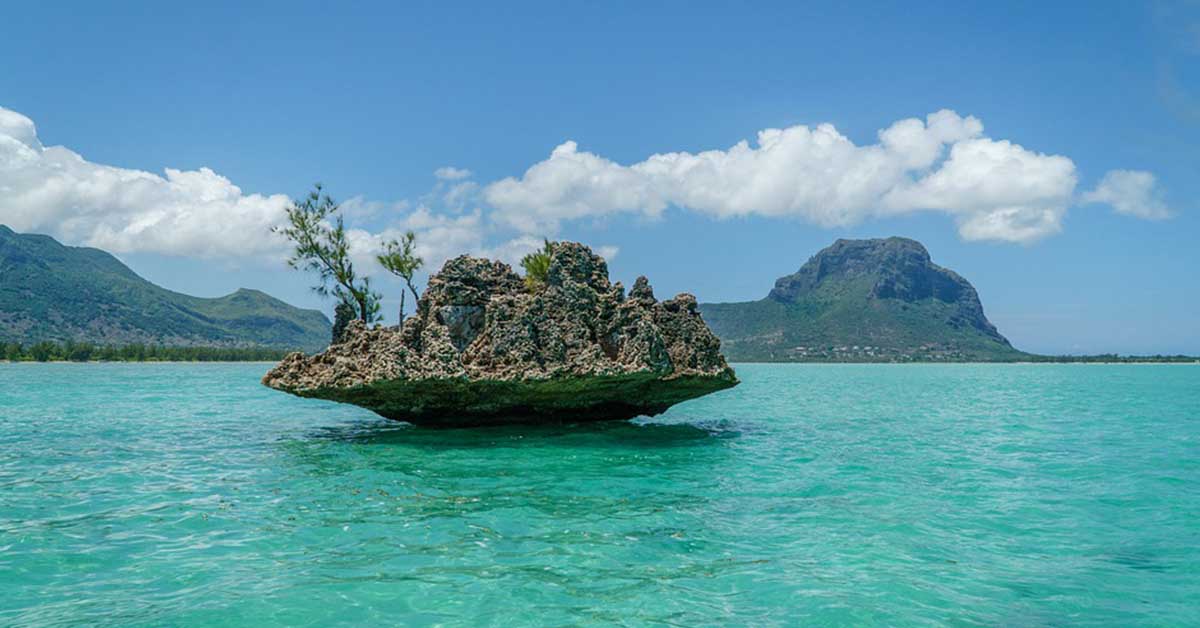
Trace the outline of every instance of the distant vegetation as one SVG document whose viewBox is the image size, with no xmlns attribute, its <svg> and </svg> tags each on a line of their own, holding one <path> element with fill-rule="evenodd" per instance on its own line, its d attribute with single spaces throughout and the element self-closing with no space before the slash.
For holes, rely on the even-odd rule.
<svg viewBox="0 0 1200 628">
<path fill-rule="evenodd" d="M 740 303 L 701 304 L 700 309 L 705 320 L 722 341 L 722 350 L 729 360 L 743 362 L 926 362 L 1017 361 L 1029 356 L 1013 347 L 985 317 L 975 289 L 958 274 L 933 264 L 926 249 L 917 241 L 901 238 L 873 240 L 840 240 L 813 256 L 797 272 L 780 278 L 764 300 Z"/>
<path fill-rule="evenodd" d="M 1120 356 L 1111 354 L 1088 356 L 1042 356 L 1016 350 L 986 318 L 976 290 L 965 278 L 932 262 L 926 249 L 919 243 L 902 237 L 872 240 L 840 240 L 813 256 L 796 273 L 779 278 L 766 298 L 753 302 L 700 304 L 704 319 L 721 339 L 723 353 L 732 362 L 889 363 L 1006 362 L 1091 363 L 1194 362 L 1197 358 L 1186 356 Z"/>
<path fill-rule="evenodd" d="M 843 347 L 809 347 L 802 353 L 737 358 L 730 362 L 769 363 L 907 363 L 917 364 L 940 363 L 1068 363 L 1090 364 L 1113 363 L 1200 363 L 1200 357 L 1181 355 L 1152 355 L 1140 356 L 1108 354 L 1088 355 L 1043 355 L 1019 352 L 992 355 L 975 353 L 954 348 L 933 348 L 901 352 L 885 350 L 877 346 Z"/>
<path fill-rule="evenodd" d="M 280 350 L 297 348 L 312 352 L 328 345 L 330 322 L 320 311 L 299 309 L 259 291 L 243 289 L 220 298 L 195 297 L 167 290 L 142 278 L 110 254 L 94 248 L 65 246 L 46 235 L 18 234 L 0 224 L 0 347 L 6 343 L 75 342 L 106 346 L 142 345 L 175 346 L 265 346 Z"/>
<path fill-rule="evenodd" d="M 62 343 L 43 341 L 26 346 L 16 343 L 6 343 L 0 346 L 0 359 L 11 362 L 28 361 L 47 362 L 62 361 L 85 362 L 95 361 L 108 362 L 154 362 L 177 361 L 181 362 L 256 361 L 279 361 L 288 351 L 263 347 L 221 347 L 165 346 L 138 344 L 130 344 L 119 346 L 105 346 L 70 341 Z"/>
<path fill-rule="evenodd" d="M 1200 356 L 1172 355 L 1124 356 L 1113 354 L 1105 354 L 1081 356 L 1067 355 L 1058 355 L 1060 356 L 1027 354 L 1022 361 L 1043 363 L 1200 363 Z"/>
</svg>

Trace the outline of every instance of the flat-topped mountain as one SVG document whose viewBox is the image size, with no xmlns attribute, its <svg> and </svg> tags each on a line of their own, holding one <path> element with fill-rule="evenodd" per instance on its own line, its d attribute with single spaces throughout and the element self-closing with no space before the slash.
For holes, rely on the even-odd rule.
<svg viewBox="0 0 1200 628">
<path fill-rule="evenodd" d="M 725 355 L 732 361 L 822 361 L 1013 360 L 1025 355 L 1014 348 L 985 317 L 978 294 L 968 281 L 952 271 L 934 264 L 924 246 L 911 239 L 895 237 L 886 239 L 840 240 L 810 258 L 796 273 L 779 278 L 765 299 L 754 302 L 701 304 L 702 315 L 721 340 Z"/>
<path fill-rule="evenodd" d="M 317 350 L 327 345 L 331 324 L 319 311 L 299 309 L 259 291 L 243 289 L 221 298 L 200 298 L 173 292 L 143 279 L 109 253 L 93 248 L 65 246 L 45 235 L 20 235 L 0 224 L 0 342 L 34 343 L 41 341 L 74 341 L 108 345 L 135 343 L 192 346 L 258 346 L 290 349 Z"/>
</svg>

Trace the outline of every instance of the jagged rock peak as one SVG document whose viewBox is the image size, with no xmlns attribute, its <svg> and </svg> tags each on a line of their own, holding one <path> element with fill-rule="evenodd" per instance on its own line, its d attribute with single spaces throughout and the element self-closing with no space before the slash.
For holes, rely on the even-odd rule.
<svg viewBox="0 0 1200 628">
<path fill-rule="evenodd" d="M 545 283 L 531 287 L 505 263 L 466 256 L 451 259 L 431 278 L 415 313 L 401 328 L 367 328 L 360 323 L 349 326 L 342 342 L 313 357 L 292 354 L 263 378 L 266 385 L 297 394 L 357 403 L 390 418 L 436 424 L 488 423 L 527 420 L 597 420 L 658 413 L 677 402 L 737 384 L 736 378 L 720 353 L 720 344 L 699 315 L 694 296 L 686 294 L 658 303 L 645 277 L 638 278 L 628 300 L 620 283 L 610 283 L 606 261 L 581 243 L 554 243 Z"/>
<path fill-rule="evenodd" d="M 827 282 L 865 279 L 874 279 L 873 294 L 880 298 L 899 298 L 912 301 L 932 296 L 945 301 L 956 301 L 963 291 L 970 288 L 968 283 L 956 274 L 932 263 L 928 252 L 922 244 L 908 238 L 892 237 L 885 239 L 851 240 L 841 239 L 814 255 L 795 273 L 777 280 L 768 298 L 783 302 L 794 302 Z"/>
</svg>

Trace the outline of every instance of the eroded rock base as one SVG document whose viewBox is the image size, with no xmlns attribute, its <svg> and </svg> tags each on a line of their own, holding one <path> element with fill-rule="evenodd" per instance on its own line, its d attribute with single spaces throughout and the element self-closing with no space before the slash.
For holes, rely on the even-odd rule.
<svg viewBox="0 0 1200 628">
<path fill-rule="evenodd" d="M 673 404 L 737 385 L 737 378 L 720 353 L 720 343 L 698 313 L 695 297 L 687 293 L 659 302 L 645 277 L 639 277 L 627 295 L 622 284 L 610 282 L 606 262 L 582 244 L 565 242 L 554 244 L 544 283 L 530 285 L 503 263 L 464 256 L 449 261 L 431 278 L 414 314 L 400 328 L 370 327 L 352 320 L 339 340 L 319 355 L 291 354 L 263 377 L 264 385 L 300 396 L 352 403 L 389 418 L 423 425 L 456 426 L 510 423 L 565 423 L 623 419 L 661 413 Z"/>
<path fill-rule="evenodd" d="M 350 388 L 327 388 L 296 391 L 298 395 L 355 404 L 387 418 L 429 427 L 460 427 L 508 424 L 563 424 L 631 419 L 640 416 L 658 415 L 674 404 L 734 386 L 736 378 L 721 376 L 685 376 L 662 381 L 649 372 L 609 376 L 523 381 L 470 380 L 463 378 L 412 380 L 387 380 Z"/>
</svg>

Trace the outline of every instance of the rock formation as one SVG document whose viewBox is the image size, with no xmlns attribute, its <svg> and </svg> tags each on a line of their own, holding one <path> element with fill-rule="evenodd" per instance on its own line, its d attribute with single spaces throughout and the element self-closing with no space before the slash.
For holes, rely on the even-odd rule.
<svg viewBox="0 0 1200 628">
<path fill-rule="evenodd" d="M 573 422 L 622 419 L 661 413 L 675 403 L 736 385 L 737 378 L 720 353 L 720 344 L 699 315 L 695 298 L 687 293 L 659 303 L 645 278 L 640 276 L 626 297 L 621 283 L 610 284 L 606 262 L 582 244 L 555 243 L 545 283 L 531 288 L 505 263 L 463 256 L 449 261 L 431 278 L 415 313 L 398 328 L 369 327 L 351 321 L 341 341 L 316 356 L 292 353 L 264 377 L 264 385 L 298 395 L 356 404 L 392 419 L 442 426 L 529 422 Z"/>
<path fill-rule="evenodd" d="M 1023 359 L 1027 356 L 1013 347 L 987 319 L 975 288 L 959 274 L 933 263 L 925 247 L 912 239 L 894 237 L 885 239 L 839 240 L 810 258 L 796 273 L 779 278 L 766 298 L 752 302 L 705 304 L 699 306 L 706 321 L 722 340 L 725 354 L 736 361 L 1007 361 Z"/>
</svg>

